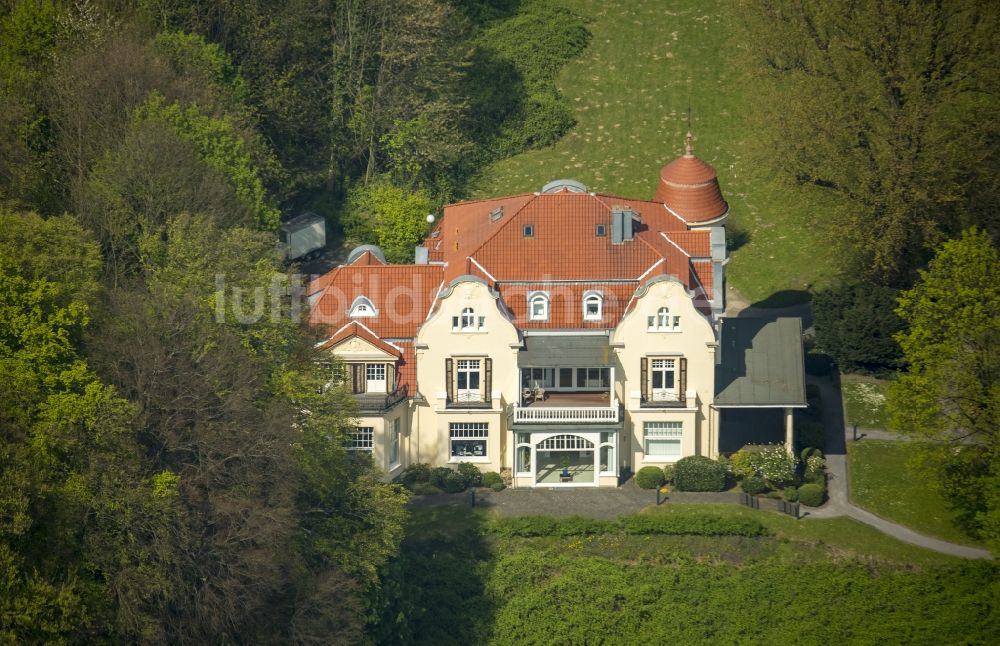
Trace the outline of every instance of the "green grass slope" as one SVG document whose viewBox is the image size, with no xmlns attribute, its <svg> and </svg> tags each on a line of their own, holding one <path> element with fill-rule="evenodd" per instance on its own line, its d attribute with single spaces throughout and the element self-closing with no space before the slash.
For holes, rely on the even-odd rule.
<svg viewBox="0 0 1000 646">
<path fill-rule="evenodd" d="M 708 3 L 696 0 L 624 0 L 612 3 L 595 0 L 564 0 L 565 5 L 586 18 L 593 38 L 581 56 L 564 67 L 557 83 L 565 101 L 570 105 L 578 124 L 554 146 L 517 155 L 492 165 L 474 182 L 473 193 L 480 197 L 539 190 L 549 179 L 576 178 L 595 191 L 645 198 L 653 196 L 661 167 L 682 153 L 689 103 L 697 155 L 715 166 L 731 210 L 730 225 L 748 238 L 735 252 L 728 270 L 730 282 L 753 303 L 779 292 L 826 284 L 833 271 L 833 251 L 820 238 L 825 212 L 835 205 L 820 189 L 781 186 L 749 159 L 756 138 L 745 117 L 753 111 L 752 84 L 746 80 L 745 57 L 740 55 L 733 3 Z"/>
</svg>

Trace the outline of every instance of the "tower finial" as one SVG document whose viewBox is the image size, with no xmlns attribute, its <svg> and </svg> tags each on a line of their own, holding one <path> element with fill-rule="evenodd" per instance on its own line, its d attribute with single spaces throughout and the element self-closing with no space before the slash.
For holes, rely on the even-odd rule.
<svg viewBox="0 0 1000 646">
<path fill-rule="evenodd" d="M 685 141 L 685 157 L 693 157 L 693 151 L 692 140 L 693 138 L 691 130 L 691 111 L 690 98 L 689 98 L 687 110 L 687 121 L 688 129 Z"/>
</svg>

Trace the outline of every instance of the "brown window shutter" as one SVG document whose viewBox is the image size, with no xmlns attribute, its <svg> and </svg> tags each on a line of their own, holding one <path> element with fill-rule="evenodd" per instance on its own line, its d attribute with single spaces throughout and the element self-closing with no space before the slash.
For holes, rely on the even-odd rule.
<svg viewBox="0 0 1000 646">
<path fill-rule="evenodd" d="M 449 402 L 454 401 L 454 383 L 453 360 L 452 358 L 446 358 L 446 373 L 447 395 L 447 401 Z"/>
<path fill-rule="evenodd" d="M 492 382 L 492 359 L 486 357 L 484 371 L 485 371 L 484 382 L 484 400 L 487 404 L 491 404 Z"/>
<path fill-rule="evenodd" d="M 396 372 L 394 364 L 386 364 L 386 388 L 388 393 L 393 393 L 395 390 L 396 376 Z"/>
<path fill-rule="evenodd" d="M 680 358 L 679 362 L 680 366 L 679 389 L 679 399 L 682 403 L 686 401 L 687 379 L 687 362 L 686 358 Z"/>
<path fill-rule="evenodd" d="M 640 382 L 641 396 L 641 400 L 645 400 L 648 399 L 648 358 L 644 357 L 641 359 Z"/>
</svg>

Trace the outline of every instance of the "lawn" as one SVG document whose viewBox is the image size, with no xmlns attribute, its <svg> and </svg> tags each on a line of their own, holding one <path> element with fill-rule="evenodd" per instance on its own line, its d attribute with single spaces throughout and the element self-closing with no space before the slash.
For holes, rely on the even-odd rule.
<svg viewBox="0 0 1000 646">
<path fill-rule="evenodd" d="M 878 515 L 931 536 L 958 543 L 981 546 L 954 525 L 955 514 L 947 509 L 945 500 L 932 488 L 923 484 L 925 477 L 911 468 L 910 462 L 920 447 L 914 442 L 865 440 L 849 444 L 848 467 L 850 482 L 850 497 L 854 503 Z"/>
<path fill-rule="evenodd" d="M 857 423 L 861 428 L 888 429 L 888 418 L 885 408 L 887 381 L 851 375 L 841 375 L 841 391 L 845 406 L 845 423 L 850 424 Z"/>
<path fill-rule="evenodd" d="M 821 240 L 825 213 L 836 206 L 820 188 L 780 186 L 749 157 L 756 140 L 744 117 L 753 110 L 752 84 L 746 80 L 746 57 L 739 52 L 735 26 L 735 3 L 706 3 L 700 0 L 626 0 L 610 3 L 597 0 L 575 0 L 565 5 L 588 18 L 592 39 L 587 51 L 564 67 L 557 84 L 574 113 L 578 125 L 554 146 L 521 154 L 494 164 L 474 183 L 474 193 L 480 197 L 539 190 L 548 180 L 567 177 L 580 180 L 594 191 L 645 198 L 654 195 L 660 168 L 682 152 L 689 104 L 696 154 L 715 166 L 731 209 L 730 226 L 744 236 L 746 242 L 733 251 L 728 279 L 749 301 L 780 305 L 803 298 L 805 288 L 825 285 L 832 276 L 835 258 L 830 245 Z"/>
<path fill-rule="evenodd" d="M 394 576 L 384 584 L 387 596 L 380 643 L 481 643 L 485 644 L 598 643 L 826 643 L 864 638 L 865 643 L 948 643 L 961 634 L 965 643 L 987 643 L 999 628 L 990 600 L 997 592 L 998 566 L 985 562 L 967 562 L 900 543 L 850 519 L 805 520 L 728 505 L 670 505 L 647 512 L 679 516 L 706 514 L 752 518 L 766 525 L 773 537 L 629 535 L 619 532 L 582 536 L 520 538 L 499 536 L 488 529 L 496 520 L 489 511 L 464 507 L 415 507 Z"/>
</svg>

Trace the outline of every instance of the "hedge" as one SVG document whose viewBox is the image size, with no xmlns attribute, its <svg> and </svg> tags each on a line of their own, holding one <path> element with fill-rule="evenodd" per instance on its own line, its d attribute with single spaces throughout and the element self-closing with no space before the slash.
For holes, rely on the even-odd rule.
<svg viewBox="0 0 1000 646">
<path fill-rule="evenodd" d="M 660 467 L 654 466 L 646 466 L 639 469 L 635 476 L 636 485 L 643 489 L 654 489 L 660 486 L 665 481 L 664 472 Z"/>
<path fill-rule="evenodd" d="M 764 479 L 758 476 L 748 476 L 741 482 L 741 487 L 744 492 L 750 495 L 757 495 L 766 492 L 768 488 L 767 484 Z"/>
<path fill-rule="evenodd" d="M 697 535 L 704 536 L 741 536 L 752 537 L 769 535 L 768 530 L 759 522 L 751 519 L 731 518 L 709 514 L 675 516 L 667 515 L 641 514 L 622 518 L 622 522 L 625 533 L 632 534 Z"/>
<path fill-rule="evenodd" d="M 674 484 L 678 491 L 721 491 L 725 488 L 726 480 L 726 470 L 723 465 L 704 456 L 690 456 L 681 459 L 676 464 L 674 470 Z"/>
<path fill-rule="evenodd" d="M 499 473 L 491 471 L 483 474 L 482 477 L 482 486 L 487 487 L 492 487 L 496 483 L 502 483 L 502 478 Z"/>
<path fill-rule="evenodd" d="M 511 518 L 493 522 L 490 527 L 493 533 L 508 537 L 532 537 L 551 536 L 560 537 L 615 533 L 622 532 L 633 535 L 680 535 L 757 537 L 771 534 L 759 521 L 743 518 L 729 518 L 712 514 L 682 515 L 639 514 L 623 517 L 616 521 L 597 520 L 580 517 L 555 518 L 542 516 L 530 516 Z"/>
</svg>

